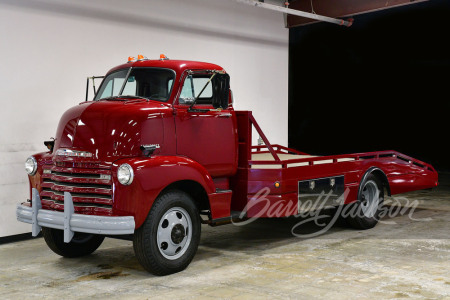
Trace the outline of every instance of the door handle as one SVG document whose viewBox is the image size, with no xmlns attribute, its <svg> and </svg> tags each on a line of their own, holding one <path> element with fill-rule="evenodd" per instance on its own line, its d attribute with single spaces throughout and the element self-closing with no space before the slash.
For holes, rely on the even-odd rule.
<svg viewBox="0 0 450 300">
<path fill-rule="evenodd" d="M 218 117 L 227 118 L 231 117 L 233 115 L 230 113 L 224 113 L 222 114 L 218 114 Z"/>
</svg>

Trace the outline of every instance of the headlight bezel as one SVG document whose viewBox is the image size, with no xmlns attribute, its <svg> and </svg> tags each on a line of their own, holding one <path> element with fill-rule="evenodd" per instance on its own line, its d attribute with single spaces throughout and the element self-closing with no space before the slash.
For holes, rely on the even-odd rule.
<svg viewBox="0 0 450 300">
<path fill-rule="evenodd" d="M 129 185 L 133 182 L 134 176 L 134 171 L 132 167 L 129 164 L 125 163 L 119 166 L 117 170 L 117 178 L 120 184 L 121 183 L 123 185 Z M 126 174 L 125 181 L 123 175 L 121 177 L 120 173 L 122 170 L 126 172 L 128 172 L 128 174 Z"/>
<path fill-rule="evenodd" d="M 26 159 L 25 164 L 25 171 L 26 171 L 28 175 L 32 176 L 36 174 L 38 168 L 36 159 L 32 156 L 30 156 Z M 32 168 L 30 172 L 28 166 L 31 166 L 27 163 L 29 163 L 29 160 L 31 160 L 32 166 Z"/>
</svg>

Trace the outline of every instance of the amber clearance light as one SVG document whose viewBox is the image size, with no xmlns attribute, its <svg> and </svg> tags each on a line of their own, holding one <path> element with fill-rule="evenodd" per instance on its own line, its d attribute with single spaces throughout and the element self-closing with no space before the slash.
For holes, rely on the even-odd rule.
<svg viewBox="0 0 450 300">
<path fill-rule="evenodd" d="M 137 61 L 140 61 L 147 60 L 149 59 L 145 56 L 140 54 L 137 56 Z"/>
</svg>

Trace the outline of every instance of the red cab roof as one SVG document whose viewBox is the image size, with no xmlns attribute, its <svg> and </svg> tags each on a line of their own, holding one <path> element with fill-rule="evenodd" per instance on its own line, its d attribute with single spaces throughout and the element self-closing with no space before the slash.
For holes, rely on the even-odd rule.
<svg viewBox="0 0 450 300">
<path fill-rule="evenodd" d="M 162 59 L 154 60 L 143 60 L 126 63 L 115 67 L 108 71 L 108 73 L 121 69 L 125 68 L 134 67 L 147 67 L 166 68 L 174 70 L 177 74 L 181 74 L 183 71 L 193 69 L 223 70 L 223 68 L 215 64 L 208 63 L 195 61 L 179 60 Z"/>
</svg>

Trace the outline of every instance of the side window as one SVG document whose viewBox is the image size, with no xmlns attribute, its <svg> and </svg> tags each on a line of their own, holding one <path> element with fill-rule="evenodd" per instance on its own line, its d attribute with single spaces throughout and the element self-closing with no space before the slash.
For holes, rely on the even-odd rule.
<svg viewBox="0 0 450 300">
<path fill-rule="evenodd" d="M 208 83 L 210 76 L 206 75 L 189 75 L 185 80 L 180 95 L 179 103 L 181 104 L 189 102 L 194 100 L 200 93 L 203 89 L 203 91 L 200 96 L 200 97 L 197 101 L 198 104 L 212 104 L 213 91 L 212 82 Z"/>
<path fill-rule="evenodd" d="M 188 76 L 185 80 L 180 96 L 180 100 L 183 99 L 183 100 L 187 98 L 194 98 L 194 95 L 192 87 L 192 81 L 193 81 L 191 76 Z"/>
<path fill-rule="evenodd" d="M 199 96 L 198 95 L 206 84 L 208 83 L 209 77 L 205 78 L 194 78 L 193 82 L 194 84 L 195 97 Z M 212 82 L 210 82 L 206 87 L 201 96 L 199 100 L 201 99 L 205 99 L 210 98 L 212 101 L 213 91 L 212 86 Z"/>
</svg>

